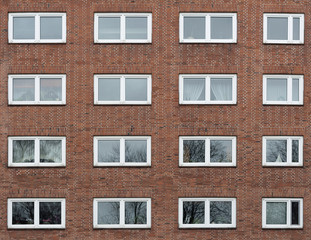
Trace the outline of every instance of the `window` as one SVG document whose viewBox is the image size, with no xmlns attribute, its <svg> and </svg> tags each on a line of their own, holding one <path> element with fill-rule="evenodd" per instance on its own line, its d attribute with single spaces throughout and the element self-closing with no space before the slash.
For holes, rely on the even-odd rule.
<svg viewBox="0 0 311 240">
<path fill-rule="evenodd" d="M 262 198 L 262 227 L 265 228 L 303 228 L 303 198 Z"/>
<path fill-rule="evenodd" d="M 264 14 L 264 33 L 263 35 L 264 39 L 264 43 L 287 44 L 300 44 L 304 43 L 304 14 Z"/>
<path fill-rule="evenodd" d="M 56 229 L 65 228 L 65 199 L 58 198 L 54 199 L 41 198 L 37 199 L 31 198 L 27 198 L 21 199 L 18 198 L 14 199 L 8 199 L 8 228 L 21 229 L 32 228 L 45 228 Z"/>
<path fill-rule="evenodd" d="M 8 100 L 10 105 L 57 105 L 66 104 L 66 75 L 9 75 L 9 83 L 8 85 L 9 89 Z"/>
<path fill-rule="evenodd" d="M 267 136 L 263 138 L 263 166 L 303 166 L 303 137 L 293 136 Z"/>
<path fill-rule="evenodd" d="M 66 43 L 66 13 L 27 13 L 9 13 L 9 42 L 12 43 Z"/>
<path fill-rule="evenodd" d="M 94 104 L 129 104 L 133 105 L 142 104 L 151 104 L 151 75 L 94 75 Z"/>
<path fill-rule="evenodd" d="M 179 100 L 180 104 L 236 104 L 237 100 L 236 94 L 237 90 L 237 75 L 229 75 L 180 75 L 180 79 L 179 84 L 180 85 Z"/>
<path fill-rule="evenodd" d="M 8 137 L 8 147 L 9 151 L 8 155 L 9 161 L 9 167 L 52 167 L 65 166 L 66 158 L 66 142 L 65 137 L 52 137 Z"/>
<path fill-rule="evenodd" d="M 133 136 L 127 137 L 94 137 L 94 166 L 151 166 L 151 137 Z"/>
<path fill-rule="evenodd" d="M 94 20 L 94 39 L 95 43 L 151 43 L 152 39 L 152 17 L 151 13 L 95 13 Z"/>
<path fill-rule="evenodd" d="M 151 228 L 151 198 L 95 198 L 94 203 L 93 224 L 94 228 Z"/>
<path fill-rule="evenodd" d="M 237 13 L 180 13 L 180 27 L 179 25 L 180 32 L 180 42 L 183 43 L 237 43 Z"/>
<path fill-rule="evenodd" d="M 236 228 L 236 198 L 179 198 L 179 228 Z"/>
<path fill-rule="evenodd" d="M 223 137 L 211 137 L 199 136 L 195 137 L 191 136 L 185 136 L 179 138 L 179 165 L 182 166 L 192 167 L 203 166 L 213 166 L 217 167 L 226 166 L 236 166 L 236 137 L 229 137 L 231 136 Z"/>
</svg>

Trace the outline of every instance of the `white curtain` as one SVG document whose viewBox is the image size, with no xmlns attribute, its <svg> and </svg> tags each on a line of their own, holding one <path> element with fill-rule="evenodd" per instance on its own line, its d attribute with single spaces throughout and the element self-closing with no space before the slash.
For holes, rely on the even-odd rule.
<svg viewBox="0 0 311 240">
<path fill-rule="evenodd" d="M 219 101 L 224 100 L 232 100 L 232 79 L 211 79 L 211 100 L 215 100 Z"/>
<path fill-rule="evenodd" d="M 287 99 L 287 79 L 278 79 L 276 78 L 270 79 L 268 77 L 267 82 L 267 100 L 272 101 L 286 101 Z"/>
<path fill-rule="evenodd" d="M 203 100 L 205 99 L 205 79 L 184 79 L 184 88 L 183 95 L 184 93 L 183 99 L 186 100 L 190 101 Z"/>
</svg>

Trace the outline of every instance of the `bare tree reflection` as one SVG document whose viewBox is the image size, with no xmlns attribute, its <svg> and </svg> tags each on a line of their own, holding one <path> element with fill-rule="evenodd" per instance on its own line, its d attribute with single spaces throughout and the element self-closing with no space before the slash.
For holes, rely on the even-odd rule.
<svg viewBox="0 0 311 240">
<path fill-rule="evenodd" d="M 210 204 L 210 223 L 213 224 L 231 224 L 232 214 L 232 203 L 228 201 L 211 201 Z"/>
<path fill-rule="evenodd" d="M 12 224 L 34 224 L 34 203 L 32 202 L 13 202 L 12 205 Z"/>
<path fill-rule="evenodd" d="M 183 223 L 186 224 L 202 224 L 204 223 L 205 211 L 205 203 L 202 201 L 184 201 L 183 204 Z"/>
<path fill-rule="evenodd" d="M 143 140 L 130 140 L 125 142 L 125 162 L 147 162 L 147 141 Z"/>
<path fill-rule="evenodd" d="M 34 162 L 34 140 L 13 140 L 13 162 L 17 162 L 18 163 L 23 162 L 27 163 L 28 162 Z"/>
<path fill-rule="evenodd" d="M 39 203 L 40 213 L 40 224 L 61 224 L 61 202 L 41 202 Z"/>
<path fill-rule="evenodd" d="M 147 203 L 145 202 L 125 202 L 125 224 L 146 224 L 147 222 Z"/>
</svg>

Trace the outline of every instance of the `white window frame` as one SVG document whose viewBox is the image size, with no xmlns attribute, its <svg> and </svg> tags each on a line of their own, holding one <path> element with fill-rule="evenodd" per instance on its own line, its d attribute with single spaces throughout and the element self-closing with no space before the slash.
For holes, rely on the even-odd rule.
<svg viewBox="0 0 311 240">
<path fill-rule="evenodd" d="M 66 223 L 66 215 L 65 217 L 66 211 L 66 202 L 65 198 L 9 198 L 8 201 L 8 211 L 7 218 L 8 228 L 11 229 L 65 229 Z M 20 224 L 16 225 L 17 224 L 12 224 L 13 218 L 12 212 L 13 214 L 12 203 L 14 202 L 34 202 L 34 224 L 23 224 L 25 225 Z M 61 204 L 61 224 L 40 224 L 39 207 L 39 203 L 42 202 L 60 202 Z"/>
<path fill-rule="evenodd" d="M 151 43 L 152 41 L 152 14 L 150 13 L 95 13 L 94 16 L 94 42 L 97 43 Z M 98 26 L 99 28 L 98 21 L 99 17 L 120 17 L 120 39 L 99 39 L 98 34 Z M 147 39 L 126 39 L 126 17 L 147 17 Z"/>
<path fill-rule="evenodd" d="M 262 143 L 262 165 L 265 166 L 277 166 L 284 167 L 303 166 L 303 137 L 301 136 L 263 136 Z M 287 161 L 285 162 L 267 162 L 266 159 L 266 155 L 267 147 L 266 149 L 267 141 L 268 140 L 286 140 L 287 142 Z M 292 141 L 294 140 L 298 140 L 299 142 L 299 158 L 297 163 L 293 162 L 291 162 L 292 160 Z"/>
<path fill-rule="evenodd" d="M 8 137 L 8 166 L 11 167 L 62 167 L 66 166 L 66 137 L 52 136 L 44 136 L 40 137 L 32 136 L 24 136 L 18 137 L 20 136 L 16 136 L 12 137 Z M 40 163 L 40 141 L 43 140 L 61 140 L 62 146 L 62 162 L 60 163 Z M 13 160 L 13 141 L 15 140 L 34 140 L 35 145 L 34 152 L 34 163 L 14 163 Z"/>
<path fill-rule="evenodd" d="M 179 198 L 178 211 L 179 209 L 178 216 L 179 228 L 236 228 L 236 198 L 224 198 L 220 197 L 222 198 Z M 232 214 L 231 212 L 232 219 L 232 223 L 230 224 L 210 224 L 210 202 L 212 201 L 227 201 L 232 203 Z M 187 201 L 186 202 L 191 201 L 200 201 L 205 202 L 204 224 L 184 224 L 183 221 L 183 202 Z"/>
<path fill-rule="evenodd" d="M 216 104 L 220 105 L 225 104 L 236 104 L 237 102 L 237 75 L 235 74 L 180 74 L 179 77 L 179 103 L 182 104 L 211 104 L 209 105 Z M 183 99 L 184 79 L 185 78 L 205 78 L 205 100 L 189 101 Z M 232 80 L 232 100 L 226 101 L 223 100 L 219 101 L 215 100 L 211 100 L 210 91 L 211 82 L 211 78 L 231 78 Z"/>
<path fill-rule="evenodd" d="M 113 75 L 101 74 L 98 74 L 94 75 L 94 104 L 99 105 L 149 105 L 151 104 L 152 88 L 152 80 L 151 75 L 136 75 L 132 74 L 122 75 Z M 125 85 L 125 79 L 127 78 L 146 78 L 147 80 L 147 101 L 126 101 L 125 98 L 125 90 L 126 92 Z M 101 78 L 111 78 L 120 79 L 120 101 L 102 101 L 98 100 L 98 95 L 99 97 L 98 90 L 99 92 L 98 83 L 98 79 L 100 79 Z"/>
<path fill-rule="evenodd" d="M 93 201 L 93 228 L 131 228 L 136 229 L 151 228 L 151 198 L 94 198 Z M 98 224 L 98 203 L 101 202 L 120 202 L 120 224 Z M 125 224 L 125 202 L 136 202 L 134 201 L 141 202 L 146 202 L 147 206 L 147 218 L 146 216 L 147 223 L 145 224 Z"/>
<path fill-rule="evenodd" d="M 9 17 L 8 21 L 9 29 L 8 33 L 9 43 L 66 43 L 66 13 L 57 12 L 37 12 L 39 13 L 33 12 L 20 12 L 18 13 L 9 13 Z M 62 17 L 62 39 L 40 39 L 40 17 Z M 13 36 L 13 18 L 15 17 L 35 17 L 35 39 L 14 39 Z"/>
<path fill-rule="evenodd" d="M 280 229 L 295 228 L 295 229 L 299 228 L 303 228 L 303 198 L 263 198 L 262 201 L 262 228 L 271 229 Z M 267 224 L 266 221 L 266 203 L 269 202 L 286 202 L 287 204 L 287 224 Z M 290 224 L 291 220 L 291 202 L 299 202 L 299 225 L 292 225 Z"/>
<path fill-rule="evenodd" d="M 179 35 L 180 43 L 237 43 L 237 13 L 180 13 L 179 20 Z M 211 21 L 210 22 L 211 17 L 232 17 L 233 30 L 232 28 L 233 38 L 231 39 L 211 39 L 210 25 Z M 184 39 L 184 17 L 205 17 L 205 39 Z"/>
<path fill-rule="evenodd" d="M 236 160 L 237 156 L 236 151 L 236 137 L 234 136 L 180 136 L 179 139 L 179 166 L 184 167 L 232 167 L 236 166 Z M 188 163 L 183 162 L 183 141 L 185 140 L 204 140 L 205 142 L 205 162 L 200 162 Z M 232 142 L 232 162 L 227 162 L 219 163 L 221 162 L 214 163 L 210 162 L 210 141 L 212 140 L 231 140 Z"/>
<path fill-rule="evenodd" d="M 106 166 L 116 166 L 114 167 L 121 166 L 129 166 L 135 167 L 139 166 L 141 167 L 146 166 L 151 166 L 151 137 L 149 136 L 96 136 L 95 135 L 93 144 L 94 148 L 93 150 L 94 162 L 94 166 L 99 166 L 97 167 Z M 101 140 L 119 140 L 120 142 L 120 162 L 98 162 L 98 141 L 100 141 Z M 147 162 L 125 162 L 125 141 L 128 140 L 146 140 L 147 142 L 147 147 L 146 151 L 147 157 Z"/>
<path fill-rule="evenodd" d="M 65 105 L 66 103 L 66 75 L 64 74 L 13 74 L 12 75 L 8 75 L 8 101 L 9 105 Z M 62 81 L 62 100 L 60 101 L 40 101 L 40 79 L 43 78 L 60 78 Z M 13 98 L 13 90 L 14 92 L 13 83 L 13 79 L 15 79 L 16 78 L 21 78 L 19 79 L 26 78 L 24 79 L 30 78 L 34 78 L 35 82 L 35 87 L 34 91 L 35 95 L 35 100 L 33 101 L 14 101 Z"/>
<path fill-rule="evenodd" d="M 268 105 L 303 105 L 304 79 L 303 75 L 263 75 L 263 104 Z M 267 100 L 267 79 L 271 79 L 269 78 L 286 78 L 287 80 L 287 96 L 288 100 L 284 101 L 271 101 Z M 293 101 L 292 98 L 292 85 L 293 79 L 299 79 L 299 100 L 297 101 Z"/>
<path fill-rule="evenodd" d="M 286 14 L 280 13 L 264 13 L 263 18 L 263 24 L 264 22 L 263 29 L 263 43 L 276 44 L 303 44 L 304 42 L 304 14 L 290 14 L 284 13 Z M 288 19 L 288 39 L 286 40 L 271 40 L 267 39 L 267 25 L 268 17 L 287 17 Z M 293 40 L 293 18 L 300 18 L 300 40 Z"/>
</svg>

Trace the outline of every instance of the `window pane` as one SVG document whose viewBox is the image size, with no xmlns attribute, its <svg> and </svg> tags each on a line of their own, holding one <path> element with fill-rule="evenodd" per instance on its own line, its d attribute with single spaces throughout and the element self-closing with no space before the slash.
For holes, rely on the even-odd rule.
<svg viewBox="0 0 311 240">
<path fill-rule="evenodd" d="M 232 141 L 230 140 L 211 140 L 210 143 L 210 161 L 213 162 L 232 162 Z"/>
<path fill-rule="evenodd" d="M 34 147 L 35 141 L 33 140 L 13 140 L 13 163 L 33 163 L 34 161 Z"/>
<path fill-rule="evenodd" d="M 205 100 L 205 79 L 203 78 L 198 79 L 196 78 L 184 78 L 183 81 L 184 81 L 183 92 L 183 100 L 188 101 L 200 101 Z"/>
<path fill-rule="evenodd" d="M 295 225 L 299 225 L 299 202 L 291 202 L 291 214 L 292 212 L 291 224 Z"/>
<path fill-rule="evenodd" d="M 60 78 L 53 78 L 55 79 L 49 78 L 41 78 L 40 81 L 40 100 L 43 101 L 61 101 L 62 99 L 62 79 Z"/>
<path fill-rule="evenodd" d="M 205 162 L 205 140 L 184 140 L 183 143 L 183 162 Z"/>
<path fill-rule="evenodd" d="M 300 18 L 293 18 L 293 40 L 300 40 Z"/>
<path fill-rule="evenodd" d="M 40 17 L 40 39 L 62 39 L 62 17 L 58 16 L 60 17 Z"/>
<path fill-rule="evenodd" d="M 210 204 L 210 223 L 213 224 L 231 224 L 232 222 L 232 202 L 226 201 L 211 201 Z"/>
<path fill-rule="evenodd" d="M 98 162 L 120 162 L 120 141 L 118 140 L 102 140 L 98 141 Z"/>
<path fill-rule="evenodd" d="M 101 101 L 120 101 L 120 79 L 118 78 L 99 78 L 98 81 L 98 100 Z"/>
<path fill-rule="evenodd" d="M 222 101 L 227 101 L 232 100 L 232 79 L 230 78 L 211 78 L 211 100 Z"/>
<path fill-rule="evenodd" d="M 205 17 L 184 17 L 184 39 L 205 39 Z"/>
<path fill-rule="evenodd" d="M 147 140 L 125 140 L 125 162 L 147 162 Z"/>
<path fill-rule="evenodd" d="M 267 39 L 270 40 L 288 40 L 288 18 L 286 17 L 268 17 L 267 20 Z"/>
<path fill-rule="evenodd" d="M 61 202 L 39 202 L 39 212 L 40 224 L 61 224 Z"/>
<path fill-rule="evenodd" d="M 13 38 L 16 39 L 35 39 L 35 17 L 13 17 Z"/>
<path fill-rule="evenodd" d="M 126 17 L 126 39 L 147 39 L 147 17 Z"/>
<path fill-rule="evenodd" d="M 40 162 L 43 163 L 61 163 L 62 161 L 62 141 L 60 140 L 40 140 Z"/>
<path fill-rule="evenodd" d="M 268 78 L 267 81 L 267 100 L 270 101 L 287 101 L 287 79 L 285 78 Z"/>
<path fill-rule="evenodd" d="M 267 140 L 266 143 L 266 161 L 269 162 L 287 162 L 287 140 Z"/>
<path fill-rule="evenodd" d="M 119 40 L 120 38 L 120 17 L 99 17 L 98 20 L 98 38 L 101 39 L 113 40 L 115 39 Z"/>
<path fill-rule="evenodd" d="M 292 162 L 298 162 L 299 160 L 299 140 L 292 140 Z"/>
<path fill-rule="evenodd" d="M 120 222 L 120 203 L 118 202 L 98 202 L 98 224 L 119 224 Z"/>
<path fill-rule="evenodd" d="M 145 202 L 125 202 L 125 224 L 147 224 L 147 203 Z"/>
<path fill-rule="evenodd" d="M 201 201 L 184 201 L 183 204 L 183 224 L 204 224 L 205 220 L 205 202 Z"/>
<path fill-rule="evenodd" d="M 147 79 L 145 78 L 126 78 L 125 81 L 125 100 L 128 101 L 147 101 Z"/>
<path fill-rule="evenodd" d="M 34 224 L 34 202 L 13 202 L 12 205 L 12 224 Z"/>
<path fill-rule="evenodd" d="M 232 17 L 211 17 L 211 39 L 231 39 L 233 38 Z"/>
<path fill-rule="evenodd" d="M 287 214 L 287 203 L 285 202 L 267 202 L 266 205 L 266 224 L 286 224 Z"/>
<path fill-rule="evenodd" d="M 299 101 L 299 79 L 293 79 L 292 82 L 292 100 L 295 101 Z"/>
<path fill-rule="evenodd" d="M 34 101 L 35 99 L 35 92 L 34 94 L 35 88 L 35 79 L 33 78 L 24 78 L 18 79 L 20 78 L 14 78 L 13 81 L 13 100 L 16 101 Z"/>
</svg>

